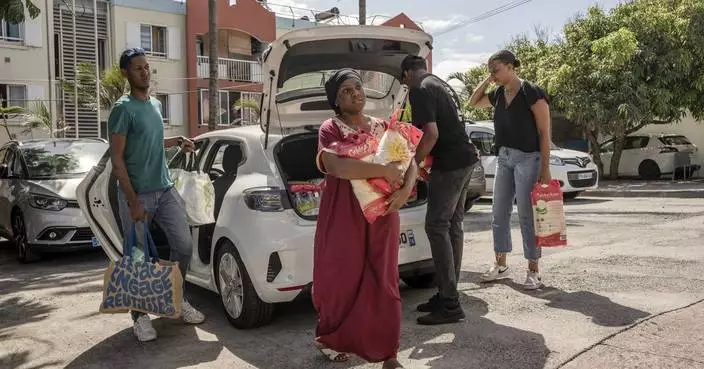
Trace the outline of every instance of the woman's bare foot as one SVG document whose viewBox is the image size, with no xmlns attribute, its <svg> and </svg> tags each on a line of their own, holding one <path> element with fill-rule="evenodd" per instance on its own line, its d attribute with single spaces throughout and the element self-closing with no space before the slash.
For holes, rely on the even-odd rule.
<svg viewBox="0 0 704 369">
<path fill-rule="evenodd" d="M 402 369 L 404 368 L 397 359 L 389 359 L 383 363 L 382 369 Z"/>
</svg>

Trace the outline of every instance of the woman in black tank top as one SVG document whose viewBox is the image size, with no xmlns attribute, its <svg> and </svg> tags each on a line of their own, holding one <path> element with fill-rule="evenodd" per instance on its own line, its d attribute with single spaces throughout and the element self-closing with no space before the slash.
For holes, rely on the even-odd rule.
<svg viewBox="0 0 704 369">
<path fill-rule="evenodd" d="M 541 256 L 541 249 L 537 247 L 531 200 L 531 193 L 536 181 L 548 185 L 551 180 L 549 161 L 551 144 L 550 129 L 550 114 L 547 95 L 541 88 L 530 82 L 519 79 L 516 73 L 516 68 L 520 67 L 520 62 L 513 53 L 507 50 L 502 50 L 491 56 L 488 62 L 490 74 L 481 85 L 476 88 L 470 99 L 470 104 L 479 107 L 494 107 L 494 121 L 496 145 L 498 156 L 493 195 L 492 224 L 496 264 L 483 275 L 484 281 L 492 281 L 509 277 L 509 270 L 506 260 L 507 253 L 511 252 L 510 221 L 514 197 L 517 204 L 523 243 L 524 255 L 528 261 L 528 269 L 525 285 L 525 289 L 539 289 L 542 285 L 538 263 Z M 500 86 L 487 94 L 487 89 L 492 82 Z"/>
</svg>

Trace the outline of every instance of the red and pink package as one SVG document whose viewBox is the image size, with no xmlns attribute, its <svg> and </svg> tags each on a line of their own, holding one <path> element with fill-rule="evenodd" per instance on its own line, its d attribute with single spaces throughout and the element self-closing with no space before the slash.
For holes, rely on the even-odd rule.
<svg viewBox="0 0 704 369">
<path fill-rule="evenodd" d="M 422 137 L 423 132 L 409 123 L 405 123 L 398 120 L 398 113 L 395 113 L 391 118 L 381 139 L 374 157 L 373 162 L 379 164 L 387 164 L 395 162 L 399 162 L 399 169 L 406 170 L 409 166 L 414 157 L 417 147 Z M 368 180 L 376 189 L 387 195 L 389 195 L 400 188 L 400 184 L 393 185 L 389 183 L 383 178 L 374 178 Z"/>
<path fill-rule="evenodd" d="M 566 228 L 564 209 L 563 196 L 559 181 L 554 178 L 549 185 L 544 185 L 539 183 L 535 185 L 531 194 L 531 198 L 534 214 L 534 223 L 536 234 L 536 243 L 538 247 L 558 247 L 567 245 Z"/>
<path fill-rule="evenodd" d="M 333 143 L 330 147 L 338 156 L 356 159 L 372 163 L 386 164 L 399 161 L 399 168 L 405 171 L 409 166 L 414 157 L 416 148 L 422 136 L 422 132 L 408 123 L 398 122 L 396 112 L 387 125 L 385 131 L 380 140 L 371 134 L 363 132 L 348 135 L 343 141 Z M 398 189 L 383 178 L 374 178 L 359 180 L 351 180 L 353 191 L 361 207 L 367 222 L 372 223 L 387 211 L 388 207 L 386 201 L 389 195 Z"/>
</svg>

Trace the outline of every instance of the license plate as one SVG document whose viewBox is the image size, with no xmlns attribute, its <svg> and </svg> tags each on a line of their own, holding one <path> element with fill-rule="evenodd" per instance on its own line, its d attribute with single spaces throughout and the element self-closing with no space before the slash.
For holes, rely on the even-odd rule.
<svg viewBox="0 0 704 369">
<path fill-rule="evenodd" d="M 399 242 L 401 247 L 403 247 L 407 246 L 412 247 L 416 245 L 416 241 L 412 230 L 406 230 L 408 231 L 401 232 Z"/>
<path fill-rule="evenodd" d="M 591 173 L 579 173 L 577 174 L 577 178 L 580 180 L 591 179 L 593 175 L 593 173 L 589 172 Z"/>
<path fill-rule="evenodd" d="M 96 248 L 101 247 L 99 240 L 95 237 L 92 237 L 91 240 L 92 247 Z"/>
</svg>

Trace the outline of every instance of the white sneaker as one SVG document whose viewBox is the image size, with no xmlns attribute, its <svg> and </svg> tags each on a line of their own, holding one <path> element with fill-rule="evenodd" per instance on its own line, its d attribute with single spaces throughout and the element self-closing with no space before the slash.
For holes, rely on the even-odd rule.
<svg viewBox="0 0 704 369">
<path fill-rule="evenodd" d="M 540 288 L 544 286 L 541 280 L 540 274 L 536 272 L 529 271 L 528 270 L 526 279 L 524 285 L 524 289 L 529 290 L 535 290 Z"/>
<path fill-rule="evenodd" d="M 133 331 L 139 342 L 146 342 L 155 340 L 157 337 L 157 333 L 153 326 L 151 321 L 148 315 L 141 315 L 134 323 L 133 327 Z"/>
<path fill-rule="evenodd" d="M 488 271 L 484 273 L 481 277 L 484 282 L 489 282 L 503 279 L 510 278 L 509 273 L 510 269 L 509 266 L 501 266 L 497 264 L 491 267 Z"/>
<path fill-rule="evenodd" d="M 203 314 L 190 305 L 185 299 L 182 303 L 181 312 L 181 317 L 184 322 L 190 324 L 199 324 L 204 322 L 205 318 L 204 314 Z"/>
</svg>

